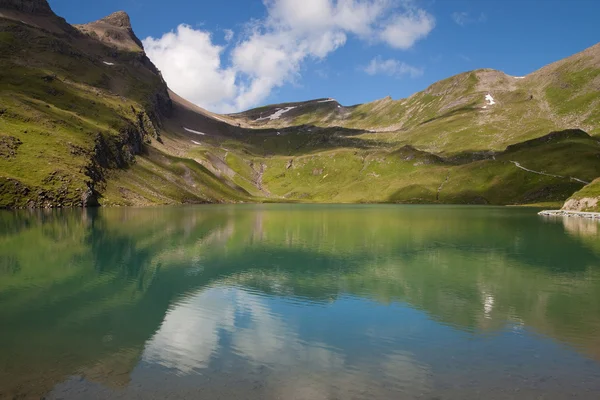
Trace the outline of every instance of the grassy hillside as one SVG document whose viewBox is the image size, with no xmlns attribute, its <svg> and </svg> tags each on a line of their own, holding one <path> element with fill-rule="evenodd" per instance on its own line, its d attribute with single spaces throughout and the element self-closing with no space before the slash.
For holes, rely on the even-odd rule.
<svg viewBox="0 0 600 400">
<path fill-rule="evenodd" d="M 478 154 L 464 154 L 459 157 L 444 157 L 418 150 L 411 146 L 384 146 L 371 148 L 345 143 L 341 138 L 335 147 L 305 145 L 300 153 L 291 148 L 288 156 L 283 152 L 259 158 L 266 166 L 263 181 L 273 195 L 286 199 L 321 202 L 374 202 L 516 204 L 546 202 L 560 202 L 600 174 L 600 143 L 582 131 L 565 131 L 546 136 L 543 140 L 528 142 L 483 157 Z M 284 135 L 283 139 L 271 138 L 276 142 L 286 140 Z"/>
<path fill-rule="evenodd" d="M 235 201 L 249 195 L 244 191 L 227 185 L 201 165 L 191 160 L 179 160 L 162 145 L 165 120 L 171 116 L 172 106 L 166 86 L 159 73 L 140 48 L 123 47 L 113 40 L 108 42 L 84 25 L 80 32 L 53 14 L 27 14 L 14 9 L 1 14 L 14 18 L 0 18 L 0 207 L 53 207 L 104 204 L 163 204 L 189 202 Z M 128 44 L 139 41 L 121 18 L 119 25 L 110 27 L 113 36 Z M 115 19 L 108 17 L 101 22 L 106 26 Z"/>
<path fill-rule="evenodd" d="M 600 44 L 519 79 L 491 69 L 471 71 L 443 80 L 404 100 L 385 99 L 347 108 L 331 98 L 269 106 L 223 117 L 204 110 L 170 92 L 156 67 L 148 60 L 126 14 L 119 12 L 95 22 L 73 27 L 52 13 L 45 0 L 0 0 L 0 208 L 112 205 L 137 205 L 256 201 L 460 203 L 506 204 L 561 202 L 600 175 L 598 142 L 600 114 Z M 582 127 L 554 135 L 548 133 Z"/>
<path fill-rule="evenodd" d="M 388 140 L 413 144 L 428 151 L 450 153 L 469 151 L 502 150 L 508 145 L 544 135 L 553 130 L 580 128 L 594 135 L 600 135 L 600 43 L 582 52 L 543 68 L 525 77 L 511 77 L 500 71 L 485 69 L 463 73 L 436 83 L 406 99 L 394 100 L 387 98 L 373 102 L 345 108 L 336 102 L 321 102 L 317 100 L 311 102 L 282 104 L 265 107 L 231 116 L 255 126 L 275 128 L 300 125 L 336 126 L 377 132 Z M 269 118 L 278 110 L 284 110 L 290 107 L 295 107 L 273 120 Z"/>
</svg>

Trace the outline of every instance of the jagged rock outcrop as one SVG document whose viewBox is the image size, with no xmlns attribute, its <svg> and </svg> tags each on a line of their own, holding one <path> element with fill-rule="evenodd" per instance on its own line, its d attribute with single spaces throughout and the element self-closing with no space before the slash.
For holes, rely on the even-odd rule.
<svg viewBox="0 0 600 400">
<path fill-rule="evenodd" d="M 587 185 L 579 191 L 573 194 L 564 204 L 562 208 L 563 211 L 594 212 L 600 212 L 600 178 L 594 179 L 594 181 Z"/>
<path fill-rule="evenodd" d="M 118 11 L 106 17 L 99 20 L 100 21 L 107 23 L 114 26 L 123 28 L 132 29 L 130 17 L 126 12 L 122 11 Z"/>
<path fill-rule="evenodd" d="M 587 198 L 582 198 L 576 199 L 574 198 L 567 200 L 561 210 L 570 211 L 585 211 L 595 209 L 598 205 L 600 201 L 600 198 L 594 198 L 591 197 Z"/>
<path fill-rule="evenodd" d="M 96 38 L 108 45 L 122 50 L 133 51 L 143 51 L 143 45 L 141 41 L 135 34 L 132 28 L 129 15 L 123 11 L 118 11 L 108 16 L 96 21 L 81 25 L 76 25 L 76 28 L 88 35 Z"/>
<path fill-rule="evenodd" d="M 78 30 L 89 36 L 98 40 L 104 44 L 117 49 L 113 56 L 131 64 L 137 68 L 144 68 L 159 77 L 160 81 L 157 90 L 151 98 L 147 99 L 146 116 L 152 121 L 156 129 L 160 127 L 162 117 L 169 116 L 172 110 L 172 104 L 167 90 L 167 86 L 160 72 L 147 56 L 144 51 L 142 42 L 134 33 L 129 15 L 123 11 L 118 11 L 97 21 L 91 22 L 87 24 L 75 26 Z"/>
</svg>

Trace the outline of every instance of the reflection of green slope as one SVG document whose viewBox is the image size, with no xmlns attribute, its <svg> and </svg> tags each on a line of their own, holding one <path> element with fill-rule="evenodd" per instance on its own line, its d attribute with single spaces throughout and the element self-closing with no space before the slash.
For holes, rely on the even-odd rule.
<svg viewBox="0 0 600 400">
<path fill-rule="evenodd" d="M 125 222 L 130 210 L 116 213 L 107 212 L 99 217 L 95 211 L 21 215 L 23 225 L 15 235 L 0 236 L 0 253 L 4 260 L 12 260 L 19 267 L 15 270 L 3 270 L 0 289 L 0 319 L 4 328 L 0 333 L 3 349 L 0 353 L 0 364 L 11 365 L 10 375 L 0 375 L 0 386 L 3 390 L 21 392 L 33 382 L 40 395 L 67 376 L 92 367 L 100 360 L 114 363 L 116 354 L 140 353 L 144 343 L 160 324 L 169 304 L 188 290 L 197 288 L 211 278 L 203 276 L 189 278 L 180 272 L 186 263 L 165 265 L 160 263 L 160 253 L 194 245 L 197 240 L 219 228 L 222 219 L 207 216 L 188 224 L 183 213 L 171 222 L 166 210 L 155 229 L 149 229 L 156 214 L 153 210 L 133 212 L 130 223 Z M 2 226 L 7 226 L 6 219 L 12 220 L 15 214 L 1 213 Z M 129 363 L 137 357 L 124 357 Z"/>
<path fill-rule="evenodd" d="M 596 267 L 577 273 L 556 273 L 516 262 L 501 251 L 496 254 L 475 254 L 459 248 L 439 247 L 388 260 L 365 260 L 361 266 L 360 260 L 319 256 L 317 263 L 324 268 L 317 271 L 306 271 L 303 267 L 315 263 L 315 258 L 298 252 L 270 250 L 269 254 L 276 258 L 295 259 L 295 263 L 266 268 L 252 269 L 225 279 L 221 283 L 241 285 L 270 294 L 288 297 L 295 296 L 314 301 L 330 301 L 344 294 L 370 298 L 382 303 L 405 302 L 416 308 L 424 311 L 442 323 L 471 331 L 486 331 L 501 329 L 508 323 L 531 328 L 554 338 L 582 348 L 596 357 L 600 356 L 596 336 L 600 322 L 595 316 L 600 314 L 600 273 Z M 267 264 L 269 260 L 262 260 L 246 252 L 243 258 L 249 263 Z M 578 312 L 585 303 L 586 312 Z"/>
<path fill-rule="evenodd" d="M 390 218 L 390 213 L 377 213 L 375 207 L 370 216 L 351 207 L 328 213 L 290 213 L 286 219 L 265 212 L 262 221 L 265 247 L 244 245 L 236 252 L 219 253 L 205 263 L 224 271 L 235 270 L 236 266 L 244 266 L 242 271 L 226 280 L 273 294 L 304 297 L 314 300 L 329 300 L 345 293 L 374 299 L 381 302 L 403 301 L 427 312 L 442 322 L 461 328 L 486 330 L 503 326 L 507 321 L 528 326 L 561 340 L 585 347 L 587 351 L 597 354 L 594 335 L 600 324 L 592 315 L 600 315 L 600 276 L 598 255 L 581 245 L 577 239 L 566 237 L 562 226 L 555 224 L 539 225 L 530 219 L 531 211 L 513 210 L 502 219 L 477 218 L 476 213 L 490 213 L 489 209 L 454 209 L 450 219 L 430 208 L 415 208 L 397 218 Z M 578 313 L 579 305 L 586 304 L 586 313 Z M 507 212 L 497 208 L 499 216 Z M 323 226 L 311 230 L 310 226 Z M 276 238 L 286 238 L 285 243 Z"/>
<path fill-rule="evenodd" d="M 0 252 L 2 261 L 0 273 L 0 320 L 4 328 L 0 333 L 0 365 L 11 367 L 0 376 L 1 395 L 28 392 L 32 381 L 40 394 L 68 376 L 79 373 L 114 384 L 126 383 L 125 376 L 136 363 L 144 344 L 159 327 L 168 308 L 188 293 L 215 283 L 233 283 L 274 295 L 329 302 L 345 294 L 373 299 L 383 303 L 403 301 L 444 323 L 466 330 L 490 330 L 502 328 L 507 320 L 530 327 L 599 356 L 594 334 L 600 329 L 600 277 L 598 255 L 594 248 L 580 241 L 582 232 L 566 235 L 562 223 L 540 224 L 532 210 L 491 208 L 374 206 L 370 207 L 277 206 L 157 208 L 151 209 L 112 209 L 31 214 L 0 213 Z M 583 238 L 597 241 L 597 235 Z"/>
</svg>

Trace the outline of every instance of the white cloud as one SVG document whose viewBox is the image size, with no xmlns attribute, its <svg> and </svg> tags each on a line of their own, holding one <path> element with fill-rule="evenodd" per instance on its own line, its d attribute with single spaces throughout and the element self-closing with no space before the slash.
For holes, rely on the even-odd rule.
<svg viewBox="0 0 600 400">
<path fill-rule="evenodd" d="M 233 39 L 234 35 L 234 31 L 230 29 L 225 29 L 223 30 L 224 34 L 224 38 L 226 42 L 230 42 Z"/>
<path fill-rule="evenodd" d="M 223 68 L 221 58 L 224 47 L 213 45 L 211 35 L 204 31 L 194 29 L 186 25 L 180 25 L 175 32 L 171 32 L 164 35 L 159 39 L 148 38 L 143 41 L 146 52 L 162 73 L 164 78 L 172 89 L 194 103 L 211 108 L 219 108 L 219 105 L 236 96 L 236 71 L 230 68 Z"/>
<path fill-rule="evenodd" d="M 381 38 L 391 46 L 397 48 L 405 50 L 411 48 L 418 40 L 427 36 L 435 26 L 435 18 L 424 10 L 419 10 L 415 12 L 411 12 L 393 17 L 381 33 Z"/>
<path fill-rule="evenodd" d="M 464 26 L 471 23 L 482 23 L 488 20 L 486 14 L 482 13 L 477 17 L 473 17 L 467 12 L 455 12 L 451 14 L 451 17 L 455 23 L 461 26 Z"/>
<path fill-rule="evenodd" d="M 369 65 L 364 68 L 365 72 L 370 75 L 382 74 L 395 77 L 400 77 L 408 74 L 412 79 L 423 75 L 423 69 L 415 67 L 398 60 L 392 59 L 383 60 L 381 57 L 376 57 L 370 61 Z"/>
<path fill-rule="evenodd" d="M 274 311 L 268 297 L 243 290 L 219 285 L 199 291 L 179 302 L 168 311 L 159 329 L 146 344 L 141 358 L 145 364 L 171 369 L 176 380 L 185 375 L 201 374 L 216 360 L 220 360 L 230 352 L 238 357 L 236 368 L 242 370 L 259 366 L 270 366 L 269 388 L 274 394 L 273 398 L 330 398 L 333 387 L 340 398 L 349 398 L 367 387 L 374 398 L 389 398 L 390 391 L 381 388 L 380 382 L 391 382 L 405 386 L 409 386 L 422 393 L 430 390 L 431 384 L 429 367 L 418 360 L 410 352 L 391 352 L 377 357 L 361 354 L 353 354 L 347 346 L 332 347 L 330 343 L 313 338 L 309 340 L 301 335 L 301 325 L 283 317 Z M 318 367 L 319 374 L 302 367 L 308 365 Z M 365 326 L 364 331 L 373 331 L 373 326 Z M 237 277 L 228 277 L 234 282 Z"/>
<path fill-rule="evenodd" d="M 177 93 L 203 107 L 220 112 L 238 111 L 259 105 L 277 88 L 297 80 L 306 61 L 323 59 L 346 43 L 350 35 L 371 43 L 383 42 L 394 48 L 405 50 L 410 48 L 419 40 L 427 36 L 435 25 L 434 17 L 422 9 L 417 8 L 414 0 L 263 0 L 267 13 L 265 19 L 248 23 L 247 30 L 235 44 L 231 43 L 233 32 L 224 30 L 227 48 L 213 44 L 210 33 L 183 25 L 157 39 L 148 38 L 143 41 L 148 55 L 161 71 L 169 86 Z"/>
</svg>

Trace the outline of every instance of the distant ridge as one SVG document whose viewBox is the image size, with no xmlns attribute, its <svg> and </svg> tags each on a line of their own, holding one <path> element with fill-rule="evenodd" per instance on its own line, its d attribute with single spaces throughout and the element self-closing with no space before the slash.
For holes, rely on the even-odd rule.
<svg viewBox="0 0 600 400">
<path fill-rule="evenodd" d="M 519 78 L 493 69 L 477 69 L 444 79 L 407 98 L 395 100 L 389 97 L 366 104 L 343 105 L 333 98 L 325 97 L 313 100 L 270 105 L 231 115 L 217 115 L 194 105 L 170 91 L 157 68 L 146 55 L 128 14 L 122 10 L 90 23 L 73 26 L 52 12 L 47 0 L 0 0 L 0 208 L 45 208 L 104 205 L 136 205 L 280 201 L 338 203 L 542 204 L 557 207 L 570 197 L 565 209 L 598 210 L 600 191 L 600 44 Z"/>
</svg>

